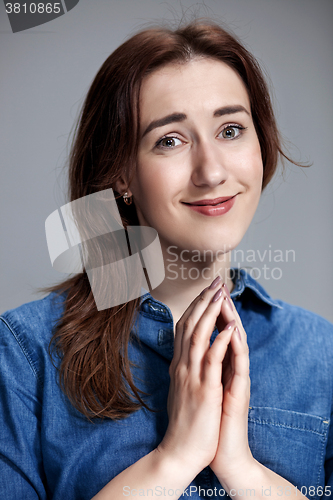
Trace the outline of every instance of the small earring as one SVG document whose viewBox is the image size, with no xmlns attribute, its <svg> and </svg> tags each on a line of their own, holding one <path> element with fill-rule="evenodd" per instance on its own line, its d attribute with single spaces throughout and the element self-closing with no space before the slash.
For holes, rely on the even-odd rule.
<svg viewBox="0 0 333 500">
<path fill-rule="evenodd" d="M 131 205 L 133 200 L 132 201 L 132 196 L 128 196 L 128 194 L 126 191 L 123 196 L 123 201 L 124 199 L 125 204 L 130 205 Z"/>
</svg>

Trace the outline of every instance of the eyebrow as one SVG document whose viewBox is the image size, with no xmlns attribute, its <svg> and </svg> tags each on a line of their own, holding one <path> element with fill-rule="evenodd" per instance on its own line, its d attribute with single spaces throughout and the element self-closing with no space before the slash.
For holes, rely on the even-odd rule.
<svg viewBox="0 0 333 500">
<path fill-rule="evenodd" d="M 173 113 L 160 119 L 152 121 L 145 130 L 142 136 L 143 137 L 154 129 L 160 127 L 167 125 L 171 123 L 178 123 L 183 121 L 187 119 L 187 115 L 183 113 Z M 218 109 L 214 111 L 213 116 L 215 117 L 219 117 L 240 112 L 244 112 L 250 115 L 250 113 L 241 105 L 233 105 L 229 106 L 225 106 Z"/>
<path fill-rule="evenodd" d="M 173 113 L 162 118 L 151 122 L 148 126 L 144 132 L 142 136 L 143 137 L 154 129 L 160 127 L 176 122 L 181 122 L 185 120 L 186 120 L 187 116 L 185 114 L 181 113 Z"/>
<path fill-rule="evenodd" d="M 219 117 L 225 115 L 232 114 L 240 112 L 244 112 L 250 116 L 250 113 L 241 105 L 235 105 L 231 106 L 228 106 L 222 107 L 214 111 L 213 117 Z"/>
</svg>

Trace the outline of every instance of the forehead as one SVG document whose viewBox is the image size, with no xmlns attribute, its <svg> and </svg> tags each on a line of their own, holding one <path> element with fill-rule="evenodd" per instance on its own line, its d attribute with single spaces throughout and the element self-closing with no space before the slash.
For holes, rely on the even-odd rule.
<svg viewBox="0 0 333 500">
<path fill-rule="evenodd" d="M 183 64 L 168 64 L 158 69 L 143 79 L 140 95 L 140 110 L 142 122 L 156 118 L 161 114 L 166 114 L 172 112 L 183 112 L 187 114 L 198 112 L 209 112 L 222 106 L 241 104 L 250 112 L 250 103 L 246 88 L 240 76 L 226 64 L 217 60 L 206 58 L 198 58 Z"/>
</svg>

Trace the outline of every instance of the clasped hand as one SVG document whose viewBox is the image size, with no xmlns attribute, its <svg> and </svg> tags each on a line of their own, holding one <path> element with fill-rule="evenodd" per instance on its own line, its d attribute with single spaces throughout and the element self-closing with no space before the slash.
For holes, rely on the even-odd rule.
<svg viewBox="0 0 333 500">
<path fill-rule="evenodd" d="M 209 465 L 218 477 L 222 485 L 227 484 L 239 471 L 251 466 L 254 460 L 248 444 L 247 429 L 248 412 L 250 393 L 249 360 L 246 334 L 236 310 L 231 300 L 226 286 L 221 286 L 221 280 L 216 279 L 209 288 L 205 289 L 190 305 L 176 325 L 174 355 L 169 369 L 170 385 L 168 400 L 169 425 L 158 450 L 180 460 L 184 467 L 192 467 L 195 475 Z M 216 324 L 219 333 L 210 347 L 210 338 Z"/>
</svg>

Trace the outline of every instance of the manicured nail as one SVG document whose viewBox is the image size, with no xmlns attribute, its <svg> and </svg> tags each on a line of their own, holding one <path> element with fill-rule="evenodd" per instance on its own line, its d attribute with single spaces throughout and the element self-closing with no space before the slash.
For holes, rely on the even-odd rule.
<svg viewBox="0 0 333 500">
<path fill-rule="evenodd" d="M 215 278 L 209 287 L 209 289 L 213 289 L 217 287 L 218 283 L 221 281 L 221 277 L 219 276 Z"/>
<path fill-rule="evenodd" d="M 231 311 L 233 310 L 231 302 L 228 296 L 225 296 L 224 299 L 229 307 Z"/>
<path fill-rule="evenodd" d="M 228 288 L 226 284 L 227 283 L 223 283 L 222 287 L 225 291 L 228 297 L 230 298 L 230 293 Z"/>
<path fill-rule="evenodd" d="M 235 324 L 236 323 L 235 320 L 231 320 L 233 321 L 229 322 L 225 329 L 228 330 L 230 330 Z"/>
<path fill-rule="evenodd" d="M 205 287 L 199 295 L 200 296 L 202 296 L 208 288 L 207 286 L 206 289 Z"/>
<path fill-rule="evenodd" d="M 218 301 L 223 294 L 221 287 L 215 294 L 212 300 L 212 302 L 214 302 Z"/>
<path fill-rule="evenodd" d="M 242 340 L 241 337 L 240 331 L 239 330 L 237 326 L 235 328 L 236 335 L 237 334 L 240 341 Z"/>
</svg>

